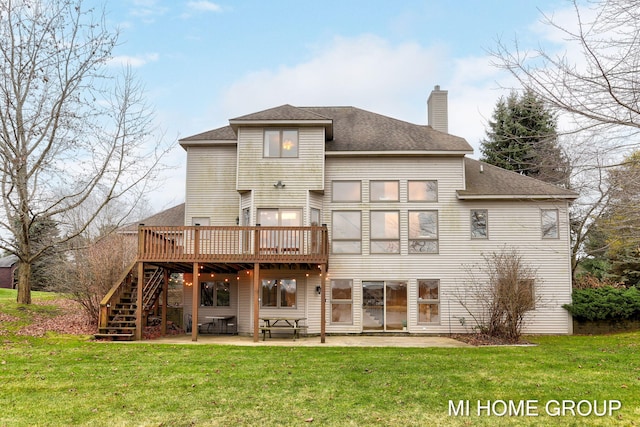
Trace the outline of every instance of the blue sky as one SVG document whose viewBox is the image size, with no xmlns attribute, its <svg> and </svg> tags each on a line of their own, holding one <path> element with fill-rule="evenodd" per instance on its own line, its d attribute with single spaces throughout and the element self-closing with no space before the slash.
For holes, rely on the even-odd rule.
<svg viewBox="0 0 640 427">
<path fill-rule="evenodd" d="M 158 125 L 175 146 L 168 159 L 175 167 L 165 175 L 163 190 L 150 197 L 155 211 L 183 202 L 185 152 L 177 144 L 177 139 L 226 125 L 228 119 L 286 103 L 299 106 L 351 105 L 414 123 L 426 124 L 426 99 L 435 84 L 449 92 L 449 132 L 467 139 L 476 151 L 497 100 L 513 82 L 504 72 L 491 65 L 489 53 L 499 38 L 509 43 L 516 37 L 524 47 L 553 46 L 562 49 L 560 41 L 550 28 L 540 24 L 542 13 L 552 14 L 560 21 L 571 16 L 570 3 L 565 0 L 477 0 L 405 0 L 326 0 L 320 1 L 260 0 L 209 0 L 191 1 L 169 0 L 111 0 L 106 3 L 108 24 L 120 29 L 120 44 L 115 50 L 112 65 L 130 64 L 145 88 L 148 102 L 155 109 Z"/>
</svg>

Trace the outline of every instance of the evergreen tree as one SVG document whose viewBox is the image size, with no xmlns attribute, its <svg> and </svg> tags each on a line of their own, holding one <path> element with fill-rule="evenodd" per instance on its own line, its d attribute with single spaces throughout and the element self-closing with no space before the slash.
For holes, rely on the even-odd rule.
<svg viewBox="0 0 640 427">
<path fill-rule="evenodd" d="M 29 234 L 32 244 L 33 253 L 41 253 L 37 260 L 33 262 L 31 269 L 30 286 L 32 290 L 56 290 L 59 284 L 59 277 L 58 270 L 65 261 L 64 255 L 60 247 L 55 245 L 59 237 L 59 232 L 58 225 L 54 220 L 46 219 L 32 223 L 29 229 Z"/>
<path fill-rule="evenodd" d="M 566 187 L 569 187 L 569 163 L 558 143 L 556 117 L 532 91 L 526 91 L 521 95 L 514 91 L 507 98 L 501 97 L 497 103 L 487 131 L 487 138 L 481 142 L 482 161 L 513 171 L 548 182 Z"/>
</svg>

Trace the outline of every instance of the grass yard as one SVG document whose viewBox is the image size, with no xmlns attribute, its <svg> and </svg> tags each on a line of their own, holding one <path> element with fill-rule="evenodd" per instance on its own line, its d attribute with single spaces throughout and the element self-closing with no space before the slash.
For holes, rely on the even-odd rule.
<svg viewBox="0 0 640 427">
<path fill-rule="evenodd" d="M 548 425 L 567 426 L 598 425 L 627 426 L 640 425 L 640 333 L 590 337 L 527 337 L 539 345 L 532 347 L 420 348 L 380 348 L 290 347 L 248 347 L 91 342 L 87 336 L 49 334 L 40 338 L 19 335 L 19 329 L 30 322 L 34 313 L 55 316 L 55 310 L 43 306 L 18 307 L 15 303 L 15 291 L 0 290 L 0 426 L 219 426 L 242 425 L 405 426 Z M 558 408 L 554 401 L 596 401 L 596 411 L 601 412 L 605 403 L 612 400 L 621 401 L 622 408 L 604 416 L 571 414 L 549 416 L 545 407 L 553 414 Z M 477 400 L 511 401 L 517 416 L 477 415 Z M 449 400 L 455 404 L 469 400 L 470 416 L 450 415 Z M 529 401 L 531 416 L 523 416 L 522 401 Z M 501 413 L 505 406 L 497 401 L 493 409 Z M 51 296 L 35 293 L 35 300 Z M 589 406 L 583 402 L 580 409 L 585 413 Z"/>
</svg>

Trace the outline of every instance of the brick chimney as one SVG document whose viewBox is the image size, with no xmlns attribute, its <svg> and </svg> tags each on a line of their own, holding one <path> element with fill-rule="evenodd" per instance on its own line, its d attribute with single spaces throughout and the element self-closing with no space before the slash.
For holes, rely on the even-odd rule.
<svg viewBox="0 0 640 427">
<path fill-rule="evenodd" d="M 427 111 L 428 125 L 432 126 L 436 130 L 446 133 L 448 133 L 448 91 L 444 90 L 440 90 L 440 86 L 436 84 L 427 101 Z"/>
</svg>

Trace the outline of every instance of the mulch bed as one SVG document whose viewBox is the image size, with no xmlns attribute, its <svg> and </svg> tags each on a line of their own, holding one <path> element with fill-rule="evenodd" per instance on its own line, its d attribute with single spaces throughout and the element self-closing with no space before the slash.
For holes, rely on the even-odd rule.
<svg viewBox="0 0 640 427">
<path fill-rule="evenodd" d="M 520 340 L 516 342 L 497 337 L 490 336 L 485 334 L 478 334 L 460 334 L 452 335 L 452 338 L 465 343 L 475 346 L 491 346 L 514 345 L 527 345 L 532 344 L 525 340 Z"/>
</svg>

